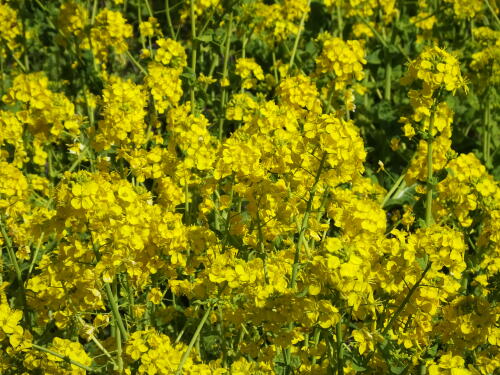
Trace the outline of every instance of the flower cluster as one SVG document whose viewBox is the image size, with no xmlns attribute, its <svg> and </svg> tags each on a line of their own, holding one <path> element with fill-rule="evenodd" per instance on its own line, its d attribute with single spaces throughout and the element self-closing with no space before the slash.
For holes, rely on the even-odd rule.
<svg viewBox="0 0 500 375">
<path fill-rule="evenodd" d="M 345 41 L 339 38 L 327 36 L 326 35 L 321 38 L 324 39 L 322 52 L 316 61 L 316 68 L 318 73 L 324 74 L 333 73 L 335 78 L 335 89 L 338 90 L 345 88 L 346 84 L 355 80 L 362 80 L 364 76 L 363 65 L 366 64 L 364 48 L 361 42 L 356 40 L 351 40 Z"/>
<path fill-rule="evenodd" d="M 422 92 L 425 97 L 431 97 L 436 90 L 441 88 L 448 91 L 455 91 L 461 88 L 466 88 L 466 83 L 460 72 L 460 66 L 457 58 L 439 47 L 430 47 L 423 51 L 420 56 L 409 64 L 407 72 L 400 83 L 407 85 L 417 80 L 422 83 Z"/>
</svg>

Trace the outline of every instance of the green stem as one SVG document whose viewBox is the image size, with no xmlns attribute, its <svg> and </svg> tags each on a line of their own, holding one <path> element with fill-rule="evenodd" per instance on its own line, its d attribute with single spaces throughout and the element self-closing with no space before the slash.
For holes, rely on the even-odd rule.
<svg viewBox="0 0 500 375">
<path fill-rule="evenodd" d="M 410 300 L 413 295 L 420 285 L 425 276 L 430 269 L 432 264 L 429 260 L 426 267 L 422 273 L 420 277 L 414 285 L 410 290 L 396 311 L 391 318 L 389 322 L 382 332 L 382 335 L 386 335 L 388 331 L 392 328 L 393 324 L 402 312 Z"/>
<path fill-rule="evenodd" d="M 22 40 L 23 46 L 24 62 L 25 67 L 29 72 L 30 67 L 30 63 L 29 58 L 27 41 L 28 39 L 26 33 L 26 24 L 24 16 L 22 20 L 22 24 L 23 42 Z M 25 1 L 23 0 L 23 4 L 22 7 L 25 7 Z"/>
<path fill-rule="evenodd" d="M 485 2 L 488 8 L 498 25 L 500 26 L 500 20 L 496 14 L 494 10 L 488 0 L 485 0 Z"/>
<path fill-rule="evenodd" d="M 98 0 L 94 0 L 93 6 L 92 8 L 91 19 L 90 23 L 92 26 L 94 25 L 97 12 Z"/>
<path fill-rule="evenodd" d="M 0 228 L 2 235 L 4 238 L 7 249 L 8 255 L 12 265 L 14 266 L 15 271 L 21 294 L 21 300 L 24 307 L 24 319 L 30 329 L 33 321 L 32 313 L 28 308 L 25 289 L 23 281 L 22 276 L 21 270 L 17 261 L 17 258 L 12 245 L 12 242 L 6 231 L 3 218 L 0 217 Z"/>
<path fill-rule="evenodd" d="M 313 338 L 314 347 L 318 347 L 317 346 L 320 340 L 321 330 L 317 325 L 314 329 Z M 311 362 L 312 362 L 313 366 L 317 361 L 316 357 L 313 357 Z"/>
<path fill-rule="evenodd" d="M 486 95 L 486 100 L 484 113 L 483 142 L 483 156 L 485 164 L 489 169 L 491 166 L 491 147 L 490 143 L 491 139 L 491 108 L 489 90 L 487 90 Z"/>
<path fill-rule="evenodd" d="M 90 334 L 89 336 L 90 338 L 101 351 L 110 359 L 114 366 L 116 363 L 111 355 L 104 347 L 99 341 L 93 334 Z M 77 318 L 79 322 L 82 326 L 83 328 L 86 324 L 86 323 L 81 317 L 77 316 Z"/>
<path fill-rule="evenodd" d="M 175 39 L 176 38 L 176 34 L 174 29 L 173 26 L 171 18 L 169 3 L 169 0 L 165 0 L 165 9 L 167 24 L 169 31 L 171 35 L 171 38 Z"/>
<path fill-rule="evenodd" d="M 433 139 L 434 137 L 432 133 L 434 129 L 435 110 L 433 106 L 431 109 L 431 114 L 429 124 L 427 144 L 428 145 L 427 150 L 427 192 L 426 201 L 425 205 L 426 211 L 425 221 L 427 226 L 433 225 L 432 208 L 433 184 Z"/>
<path fill-rule="evenodd" d="M 389 49 L 389 45 L 387 40 L 367 21 L 364 17 L 359 16 L 359 17 L 362 21 L 372 32 L 384 47 L 385 49 Z M 394 44 L 394 45 L 403 56 L 409 61 L 411 61 L 411 60 L 407 54 L 398 43 Z"/>
<path fill-rule="evenodd" d="M 218 309 L 219 321 L 219 333 L 221 337 L 221 341 L 222 343 L 221 347 L 222 351 L 222 367 L 226 368 L 227 366 L 228 345 L 227 345 L 226 341 L 226 337 L 224 327 L 224 323 L 221 305 L 220 304 Z"/>
<path fill-rule="evenodd" d="M 196 23 L 194 7 L 194 0 L 190 0 L 190 7 L 191 29 L 192 48 L 191 61 L 191 69 L 192 73 L 196 78 L 196 72 L 197 52 L 196 29 Z M 196 113 L 195 96 L 195 85 L 196 84 L 192 83 L 190 88 L 190 92 L 191 106 L 192 113 Z"/>
<path fill-rule="evenodd" d="M 269 279 L 267 269 L 267 255 L 265 251 L 264 240 L 262 229 L 262 222 L 260 218 L 259 211 L 257 208 L 257 224 L 258 236 L 259 250 L 261 254 L 263 262 L 263 267 L 265 283 L 269 285 Z"/>
<path fill-rule="evenodd" d="M 428 259 L 426 267 L 422 273 L 420 277 L 414 285 L 409 291 L 402 302 L 397 309 L 386 326 L 381 333 L 384 337 L 392 327 L 395 322 L 406 306 L 409 302 L 411 298 L 420 285 L 425 276 L 430 269 L 432 264 Z M 377 345 L 376 350 L 372 352 L 370 354 L 365 360 L 365 364 L 368 364 L 373 356 L 377 350 L 380 350 L 380 345 Z"/>
<path fill-rule="evenodd" d="M 321 174 L 323 170 L 326 159 L 327 154 L 328 153 L 324 152 L 317 172 L 313 186 L 311 187 L 309 199 L 307 203 L 306 211 L 304 214 L 299 235 L 299 239 L 297 245 L 294 258 L 294 262 L 292 268 L 292 272 L 290 284 L 291 289 L 296 289 L 296 282 L 298 271 L 299 266 L 300 254 L 302 248 L 305 240 L 305 233 L 307 229 L 309 217 L 312 210 L 313 202 L 320 178 Z"/>
<path fill-rule="evenodd" d="M 224 56 L 223 68 L 222 79 L 224 82 L 227 77 L 228 73 L 228 62 L 230 53 L 230 49 L 232 29 L 233 17 L 233 13 L 230 13 L 230 15 L 227 33 L 225 49 Z M 226 105 L 227 95 L 226 87 L 222 87 L 221 106 L 220 110 L 219 129 L 219 140 L 222 141 L 223 133 L 223 128 L 225 116 L 224 110 Z"/>
<path fill-rule="evenodd" d="M 290 284 L 290 288 L 293 290 L 296 288 L 300 257 L 300 253 L 305 241 L 305 233 L 307 229 L 310 214 L 312 210 L 313 202 L 326 159 L 327 153 L 324 152 L 316 174 L 314 183 L 310 191 L 310 195 L 302 221 L 299 234 L 299 238 L 294 257 L 294 262 L 292 268 L 292 272 Z M 285 373 L 287 375 L 290 371 L 290 366 L 291 350 L 290 346 L 284 351 Z M 294 323 L 290 321 L 289 326 L 290 331 L 293 329 Z"/>
<path fill-rule="evenodd" d="M 114 297 L 111 287 L 109 283 L 105 283 L 105 291 L 109 302 L 111 306 L 113 316 L 118 326 L 119 331 L 126 342 L 128 339 L 128 334 L 119 311 L 118 305 Z"/>
<path fill-rule="evenodd" d="M 68 170 L 68 172 L 71 172 L 77 168 L 83 159 L 85 154 L 89 149 L 90 148 L 87 144 L 82 151 L 79 153 L 77 158 L 73 164 L 72 164 Z"/>
<path fill-rule="evenodd" d="M 125 52 L 127 56 L 134 65 L 145 75 L 149 74 L 148 73 L 147 70 L 143 67 L 142 66 L 133 56 L 130 52 L 130 51 L 126 50 L 128 51 Z"/>
<path fill-rule="evenodd" d="M 329 188 L 327 187 L 324 192 L 323 194 L 322 201 L 316 216 L 316 220 L 319 222 L 324 213 L 326 208 L 329 201 Z M 311 238 L 310 244 L 309 246 L 311 249 L 315 247 L 316 243 L 314 239 L 315 238 Z"/>
<path fill-rule="evenodd" d="M 386 61 L 385 82 L 385 88 L 384 92 L 385 100 L 390 101 L 391 99 L 391 95 L 392 75 L 392 66 L 389 55 L 387 52 L 386 57 Z"/>
<path fill-rule="evenodd" d="M 122 350 L 122 346 L 121 335 L 120 330 L 117 330 L 116 333 L 116 347 L 117 345 L 116 351 L 117 361 L 118 361 L 117 365 L 118 373 L 121 374 L 123 373 L 123 365 Z"/>
<path fill-rule="evenodd" d="M 153 17 L 154 16 L 148 0 L 144 0 L 149 17 Z"/>
<path fill-rule="evenodd" d="M 129 314 L 133 322 L 134 320 L 135 322 L 134 304 L 135 305 L 134 297 L 132 289 L 130 285 L 128 274 L 125 274 L 125 282 L 127 295 L 128 303 L 128 308 Z"/>
<path fill-rule="evenodd" d="M 202 318 L 189 344 L 187 349 L 183 355 L 180 362 L 176 372 L 175 374 L 177 375 L 181 375 L 184 365 L 187 360 L 192 349 L 197 340 L 204 325 L 212 309 L 212 306 L 210 306 L 205 313 Z"/>
<path fill-rule="evenodd" d="M 341 5 L 339 1 L 337 1 L 336 8 L 337 12 L 338 30 L 339 36 L 342 40 L 343 38 L 343 23 L 342 16 Z"/>
<path fill-rule="evenodd" d="M 329 91 L 327 99 L 325 113 L 330 113 L 330 112 L 332 108 L 332 101 L 335 90 L 335 87 L 333 82 L 332 80 L 331 86 L 332 86 Z"/>
<path fill-rule="evenodd" d="M 115 320 L 122 337 L 126 342 L 128 339 L 128 334 L 119 311 L 119 308 L 110 285 L 109 283 L 105 282 L 104 287 L 107 298 L 111 306 L 112 314 Z M 99 251 L 99 246 L 94 241 L 93 236 L 90 230 L 90 237 L 93 249 L 97 262 L 99 262 L 101 258 L 101 255 Z"/>
<path fill-rule="evenodd" d="M 139 25 L 143 22 L 142 19 L 142 5 L 140 0 L 137 9 L 137 16 L 139 24 Z M 146 48 L 146 44 L 145 43 L 146 41 L 144 36 L 141 32 L 140 34 L 139 37 L 143 50 L 144 49 Z"/>
<path fill-rule="evenodd" d="M 399 187 L 404 179 L 406 175 L 406 171 L 404 171 L 399 177 L 393 185 L 389 191 L 385 196 L 381 204 L 380 205 L 381 208 L 384 208 L 385 205 L 390 198 L 391 198 L 394 193 Z"/>
<path fill-rule="evenodd" d="M 15 254 L 13 248 L 11 240 L 6 231 L 3 218 L 0 222 L 0 229 L 3 237 L 4 237 L 7 250 L 10 261 L 14 268 L 16 275 L 17 281 L 22 289 L 23 285 L 22 274 Z"/>
<path fill-rule="evenodd" d="M 20 67 L 23 73 L 27 73 L 27 69 L 26 67 L 19 59 L 15 54 L 9 47 L 7 43 L 4 41 L 3 41 L 5 48 L 11 53 L 7 54 L 10 55 Z"/>
<path fill-rule="evenodd" d="M 272 53 L 273 71 L 274 77 L 277 85 L 279 82 L 279 77 L 277 67 L 276 57 L 276 53 L 275 52 L 273 48 Z"/>
<path fill-rule="evenodd" d="M 43 239 L 44 233 L 45 232 L 42 232 L 39 238 L 39 240 L 29 267 L 28 272 L 26 279 L 28 280 L 31 274 L 37 259 L 39 251 L 41 247 L 41 243 Z"/>
<path fill-rule="evenodd" d="M 52 355 L 61 359 L 70 364 L 78 367 L 82 369 L 90 372 L 94 372 L 94 369 L 79 362 L 73 360 L 67 356 L 62 355 L 54 351 L 44 347 L 34 344 L 32 344 L 32 347 L 38 350 Z"/>
<path fill-rule="evenodd" d="M 189 212 L 190 208 L 189 201 L 189 191 L 188 178 L 186 175 L 185 182 L 185 189 L 184 194 L 185 192 L 184 216 L 186 225 L 189 225 L 190 223 L 190 217 Z"/>
<path fill-rule="evenodd" d="M 344 371 L 343 366 L 344 358 L 343 348 L 342 343 L 343 345 L 342 328 L 342 319 L 340 319 L 338 323 L 336 325 L 336 333 L 337 355 L 337 374 L 340 375 L 344 375 Z"/>
<path fill-rule="evenodd" d="M 289 68 L 291 69 L 293 67 L 294 61 L 298 46 L 300 38 L 301 33 L 304 26 L 305 19 L 308 15 L 310 6 L 311 0 L 308 0 L 306 8 L 306 10 L 302 16 L 301 20 L 300 21 L 299 27 L 296 38 L 294 44 L 289 64 Z"/>
<path fill-rule="evenodd" d="M 0 91 L 2 96 L 4 95 L 5 89 L 5 80 L 4 65 L 4 61 L 3 56 L 4 52 L 1 48 L 0 50 L 0 70 L 1 74 L 0 81 Z"/>
</svg>

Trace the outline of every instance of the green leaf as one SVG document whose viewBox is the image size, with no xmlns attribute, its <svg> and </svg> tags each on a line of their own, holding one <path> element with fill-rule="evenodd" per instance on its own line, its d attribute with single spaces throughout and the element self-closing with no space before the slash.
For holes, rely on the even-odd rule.
<svg viewBox="0 0 500 375">
<path fill-rule="evenodd" d="M 398 375 L 404 372 L 407 367 L 408 366 L 403 367 L 397 366 L 391 366 L 390 368 L 391 374 L 395 374 Z"/>
<path fill-rule="evenodd" d="M 369 64 L 378 65 L 382 63 L 382 61 L 380 57 L 380 54 L 381 50 L 379 49 L 376 50 L 367 55 L 366 59 L 368 63 Z"/>
<path fill-rule="evenodd" d="M 398 115 L 395 110 L 393 105 L 388 101 L 387 100 L 383 100 L 376 106 L 377 110 L 377 116 L 380 120 L 388 122 L 394 122 L 398 119 Z"/>
<path fill-rule="evenodd" d="M 196 40 L 200 42 L 208 43 L 212 41 L 213 39 L 213 35 L 211 34 L 206 34 L 196 37 Z"/>
<path fill-rule="evenodd" d="M 358 372 L 362 372 L 367 370 L 368 369 L 364 367 L 359 365 L 354 362 L 351 362 L 350 365 L 354 370 Z"/>
</svg>

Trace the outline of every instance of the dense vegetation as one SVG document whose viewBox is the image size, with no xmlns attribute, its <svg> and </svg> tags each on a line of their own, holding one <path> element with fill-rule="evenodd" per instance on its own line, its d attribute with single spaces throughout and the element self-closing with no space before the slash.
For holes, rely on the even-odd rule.
<svg viewBox="0 0 500 375">
<path fill-rule="evenodd" d="M 13 0 L 0 2 L 0 374 L 281 374 L 383 374 L 476 375 L 499 374 L 500 221 L 499 151 L 500 18 L 497 0 L 263 0 Z"/>
</svg>

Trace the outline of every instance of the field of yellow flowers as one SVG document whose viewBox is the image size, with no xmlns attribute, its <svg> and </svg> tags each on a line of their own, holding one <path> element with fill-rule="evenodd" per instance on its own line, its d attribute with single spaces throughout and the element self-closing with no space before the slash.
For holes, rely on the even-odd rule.
<svg viewBox="0 0 500 375">
<path fill-rule="evenodd" d="M 493 375 L 500 373 L 500 30 L 500 0 L 0 0 L 0 375 L 146 374 L 151 375 L 320 375 L 337 374 Z"/>
</svg>

